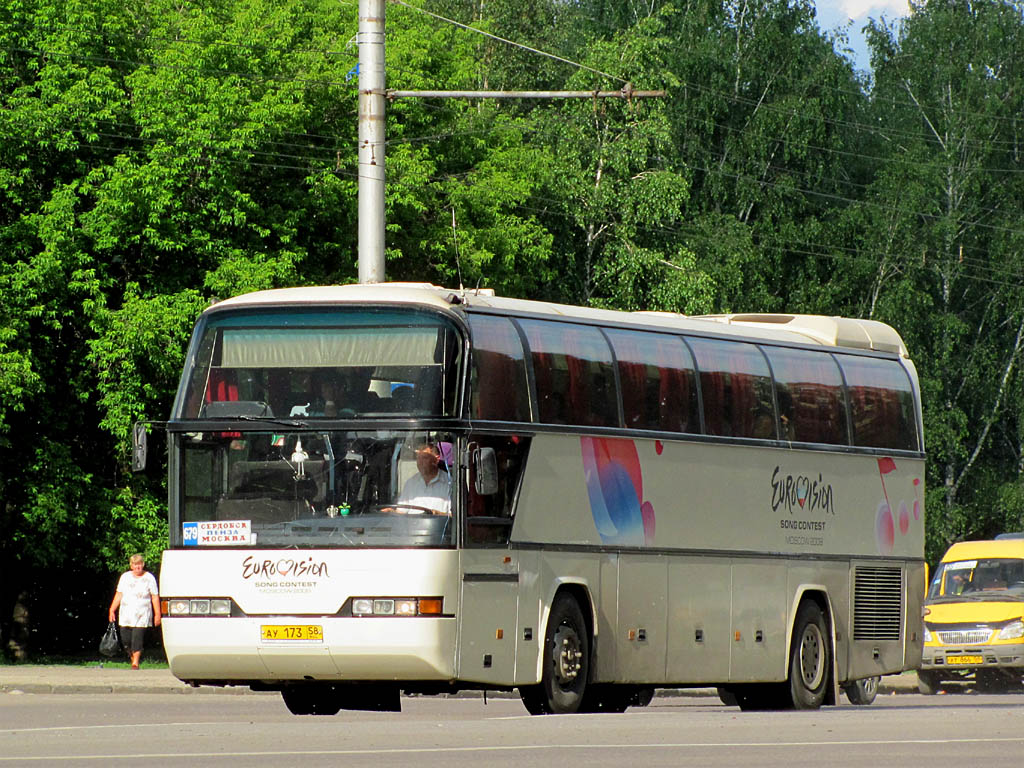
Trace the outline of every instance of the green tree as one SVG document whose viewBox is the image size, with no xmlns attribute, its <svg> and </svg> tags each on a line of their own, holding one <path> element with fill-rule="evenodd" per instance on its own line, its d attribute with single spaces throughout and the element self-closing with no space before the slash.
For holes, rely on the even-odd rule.
<svg viewBox="0 0 1024 768">
<path fill-rule="evenodd" d="M 918 4 L 900 26 L 873 24 L 870 33 L 875 80 L 872 96 L 880 130 L 876 153 L 883 157 L 869 197 L 862 205 L 864 243 L 878 256 L 871 283 L 870 311 L 902 328 L 915 355 L 922 382 L 929 464 L 929 552 L 934 558 L 954 539 L 989 536 L 1020 520 L 1020 506 L 1010 488 L 1020 480 L 1020 370 L 1024 339 L 1024 295 L 1022 291 L 1020 143 L 1024 25 L 1016 4 L 999 2 L 976 4 L 936 0 Z"/>
</svg>

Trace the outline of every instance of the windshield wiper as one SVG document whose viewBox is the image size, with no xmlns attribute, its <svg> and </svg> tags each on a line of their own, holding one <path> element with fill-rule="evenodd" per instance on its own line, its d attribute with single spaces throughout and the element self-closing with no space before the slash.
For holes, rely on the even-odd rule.
<svg viewBox="0 0 1024 768">
<path fill-rule="evenodd" d="M 238 420 L 262 423 L 270 423 L 292 427 L 300 427 L 305 428 L 309 426 L 307 422 L 299 420 L 274 418 L 275 417 L 260 417 L 248 415 L 240 415 L 227 418 L 223 420 Z"/>
</svg>

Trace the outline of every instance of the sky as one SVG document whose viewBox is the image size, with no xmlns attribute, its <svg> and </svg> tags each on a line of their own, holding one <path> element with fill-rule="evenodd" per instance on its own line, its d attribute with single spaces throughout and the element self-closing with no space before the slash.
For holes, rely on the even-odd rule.
<svg viewBox="0 0 1024 768">
<path fill-rule="evenodd" d="M 850 46 L 854 52 L 856 67 L 863 70 L 869 69 L 870 64 L 865 39 L 861 31 L 866 24 L 869 18 L 877 19 L 883 17 L 888 21 L 893 21 L 908 14 L 909 10 L 907 0 L 815 0 L 819 27 L 826 32 L 845 25 L 852 19 L 853 23 L 849 29 Z"/>
</svg>

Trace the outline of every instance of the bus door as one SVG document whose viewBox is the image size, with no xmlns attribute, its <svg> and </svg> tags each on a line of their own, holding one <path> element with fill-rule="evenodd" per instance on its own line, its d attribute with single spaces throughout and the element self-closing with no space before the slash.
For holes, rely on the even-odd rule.
<svg viewBox="0 0 1024 768">
<path fill-rule="evenodd" d="M 529 439 L 512 436 L 471 435 L 463 452 L 468 468 L 463 496 L 461 567 L 462 576 L 460 609 L 459 678 L 466 681 L 512 684 L 516 676 L 516 652 L 519 641 L 519 607 L 521 554 L 508 546 L 513 520 L 514 504 Z"/>
</svg>

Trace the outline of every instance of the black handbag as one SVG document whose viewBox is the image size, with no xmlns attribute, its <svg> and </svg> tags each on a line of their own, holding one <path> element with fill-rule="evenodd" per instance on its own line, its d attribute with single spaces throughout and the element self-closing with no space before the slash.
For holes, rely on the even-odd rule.
<svg viewBox="0 0 1024 768">
<path fill-rule="evenodd" d="M 108 657 L 113 657 L 121 653 L 121 645 L 118 628 L 116 622 L 109 622 L 99 644 L 99 649 L 100 653 Z"/>
</svg>

